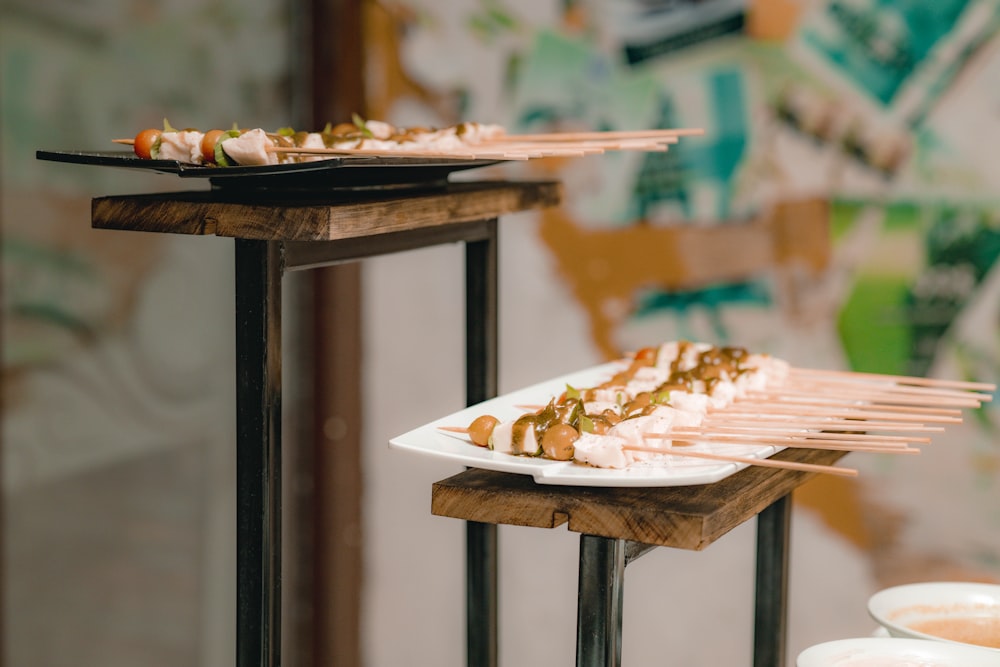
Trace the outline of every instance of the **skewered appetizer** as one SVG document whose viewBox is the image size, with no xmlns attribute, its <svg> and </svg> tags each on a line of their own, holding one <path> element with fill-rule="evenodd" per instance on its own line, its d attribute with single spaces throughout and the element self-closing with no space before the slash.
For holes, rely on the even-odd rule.
<svg viewBox="0 0 1000 667">
<path fill-rule="evenodd" d="M 164 130 L 148 129 L 139 132 L 134 139 L 118 139 L 114 142 L 133 145 L 136 156 L 145 159 L 162 159 L 207 166 L 254 166 L 327 159 L 337 156 L 382 156 L 428 158 L 505 160 L 522 160 L 547 157 L 575 157 L 601 154 L 609 150 L 634 151 L 664 151 L 681 137 L 704 134 L 699 128 L 550 133 L 511 135 L 500 125 L 466 122 L 444 128 L 398 127 L 382 121 L 362 119 L 355 114 L 353 122 L 330 125 L 320 132 L 304 132 L 285 127 L 273 133 L 258 129 L 211 130 L 203 133 L 195 129 L 175 130 L 164 120 Z"/>
<path fill-rule="evenodd" d="M 995 388 L 985 383 L 946 383 L 947 387 L 922 378 L 906 378 L 795 369 L 785 361 L 737 347 L 721 347 L 681 341 L 640 350 L 617 373 L 599 385 L 586 388 L 570 388 L 541 407 L 507 422 L 482 414 L 468 426 L 443 429 L 465 432 L 473 444 L 507 454 L 577 462 L 604 468 L 626 468 L 634 463 L 662 461 L 669 455 L 721 458 L 705 451 L 695 452 L 689 445 L 708 442 L 898 453 L 918 453 L 909 443 L 928 442 L 930 438 L 880 434 L 885 432 L 942 430 L 941 426 L 927 426 L 920 422 L 955 423 L 960 421 L 958 407 L 976 407 L 991 396 L 970 390 Z"/>
<path fill-rule="evenodd" d="M 259 128 L 200 131 L 192 128 L 177 130 L 165 120 L 163 129 L 144 129 L 131 140 L 117 140 L 121 143 L 131 143 L 136 156 L 142 159 L 171 160 L 190 164 L 212 166 L 263 165 L 325 159 L 324 151 L 331 149 L 347 151 L 361 150 L 378 151 L 450 151 L 477 144 L 503 133 L 501 126 L 467 122 L 439 129 L 417 127 L 403 128 L 380 121 L 362 119 L 356 116 L 353 123 L 330 125 L 318 132 L 295 131 L 291 128 L 282 128 L 273 133 Z"/>
<path fill-rule="evenodd" d="M 578 460 L 602 467 L 626 467 L 628 455 L 621 450 L 622 440 L 641 442 L 643 433 L 664 431 L 672 426 L 697 426 L 708 407 L 726 405 L 736 393 L 748 387 L 762 387 L 769 378 L 780 378 L 787 369 L 785 362 L 762 355 L 751 355 L 743 348 L 714 346 L 684 342 L 676 342 L 639 350 L 627 367 L 600 385 L 582 389 L 570 387 L 540 410 L 503 423 L 490 416 L 480 417 L 469 426 L 469 435 L 474 444 L 514 455 L 541 456 L 557 460 Z"/>
</svg>

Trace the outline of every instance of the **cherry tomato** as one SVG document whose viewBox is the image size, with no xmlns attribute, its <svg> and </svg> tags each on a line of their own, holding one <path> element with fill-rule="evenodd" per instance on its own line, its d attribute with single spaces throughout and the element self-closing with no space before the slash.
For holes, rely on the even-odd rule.
<svg viewBox="0 0 1000 667">
<path fill-rule="evenodd" d="M 650 366 L 655 365 L 658 354 L 658 349 L 655 347 L 645 347 L 635 353 L 634 360 L 640 364 Z"/>
<path fill-rule="evenodd" d="M 226 131 L 215 129 L 206 132 L 203 137 L 200 146 L 201 153 L 203 158 L 206 163 L 215 163 L 215 147 L 219 139 Z"/>
<path fill-rule="evenodd" d="M 629 368 L 629 373 L 634 374 L 639 368 L 655 366 L 658 354 L 658 349 L 654 347 L 645 347 L 636 352 Z"/>
<path fill-rule="evenodd" d="M 133 148 L 135 153 L 139 158 L 146 159 L 152 159 L 152 149 L 157 144 L 162 133 L 162 130 L 152 129 L 147 129 L 138 133 L 135 138 Z"/>
</svg>

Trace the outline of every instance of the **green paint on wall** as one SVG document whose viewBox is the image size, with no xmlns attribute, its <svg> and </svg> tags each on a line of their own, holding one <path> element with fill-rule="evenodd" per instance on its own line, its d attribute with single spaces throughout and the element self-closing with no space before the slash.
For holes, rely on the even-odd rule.
<svg viewBox="0 0 1000 667">
<path fill-rule="evenodd" d="M 874 275 L 860 277 L 839 316 L 838 325 L 839 334 L 851 369 L 859 371 L 896 374 L 903 374 L 907 366 L 911 345 L 909 329 L 901 311 L 908 289 L 908 280 L 904 277 Z"/>
</svg>

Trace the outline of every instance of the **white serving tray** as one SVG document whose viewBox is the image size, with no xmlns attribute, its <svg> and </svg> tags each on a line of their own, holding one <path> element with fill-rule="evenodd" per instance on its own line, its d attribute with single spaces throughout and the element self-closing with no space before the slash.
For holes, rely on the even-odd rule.
<svg viewBox="0 0 1000 667">
<path fill-rule="evenodd" d="M 503 421 L 525 414 L 525 405 L 544 405 L 564 391 L 567 385 L 582 389 L 599 384 L 624 367 L 623 361 L 616 361 L 568 374 L 494 398 L 441 418 L 391 439 L 389 444 L 392 448 L 449 460 L 469 467 L 531 475 L 537 483 L 556 485 L 619 487 L 659 487 L 697 485 L 719 481 L 747 467 L 746 463 L 711 462 L 696 458 L 670 457 L 668 461 L 655 463 L 635 463 L 625 469 L 597 468 L 574 462 L 556 461 L 538 457 L 513 456 L 473 445 L 466 435 L 439 430 L 441 426 L 467 426 L 478 416 L 488 413 Z M 699 444 L 692 445 L 692 450 L 754 458 L 765 458 L 779 451 L 781 447 L 767 445 Z"/>
</svg>

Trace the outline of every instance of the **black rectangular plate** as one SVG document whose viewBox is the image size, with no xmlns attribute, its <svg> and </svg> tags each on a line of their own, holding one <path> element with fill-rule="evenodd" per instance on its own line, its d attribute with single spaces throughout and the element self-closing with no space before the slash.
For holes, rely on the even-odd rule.
<svg viewBox="0 0 1000 667">
<path fill-rule="evenodd" d="M 321 160 L 254 166 L 214 167 L 194 165 L 168 160 L 142 160 L 131 152 L 117 151 L 56 151 L 38 150 L 36 159 L 66 163 L 126 168 L 173 174 L 183 178 L 207 178 L 213 187 L 261 189 L 318 189 L 426 185 L 446 182 L 450 173 L 495 164 L 498 160 L 476 160 L 443 158 L 387 157 L 333 157 Z"/>
</svg>

